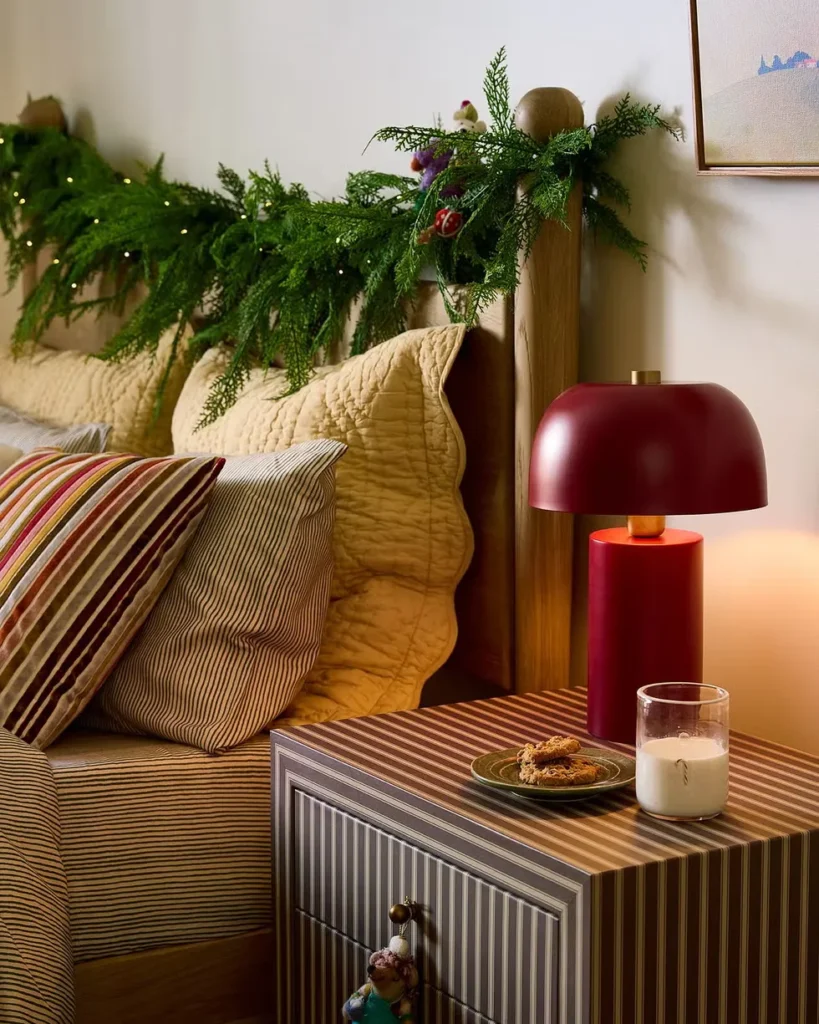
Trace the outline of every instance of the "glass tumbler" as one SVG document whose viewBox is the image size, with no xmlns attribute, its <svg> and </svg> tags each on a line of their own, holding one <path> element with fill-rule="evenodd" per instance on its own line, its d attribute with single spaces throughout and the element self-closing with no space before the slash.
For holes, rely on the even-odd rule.
<svg viewBox="0 0 819 1024">
<path fill-rule="evenodd" d="M 656 683 L 638 689 L 636 769 L 636 795 L 641 808 L 650 815 L 669 820 L 695 821 L 714 817 L 724 809 L 728 794 L 729 772 L 729 693 L 714 685 L 694 683 Z"/>
</svg>

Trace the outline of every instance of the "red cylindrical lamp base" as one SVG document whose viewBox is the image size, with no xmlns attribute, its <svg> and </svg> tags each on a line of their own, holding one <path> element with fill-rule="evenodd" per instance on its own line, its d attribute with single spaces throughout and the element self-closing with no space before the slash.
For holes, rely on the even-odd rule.
<svg viewBox="0 0 819 1024">
<path fill-rule="evenodd" d="M 702 682 L 703 614 L 702 591 L 702 536 L 693 532 L 669 529 L 657 538 L 632 538 L 625 527 L 592 532 L 589 547 L 588 674 L 588 729 L 591 734 L 607 740 L 635 743 L 636 693 L 641 686 L 654 682 L 679 681 Z"/>
</svg>

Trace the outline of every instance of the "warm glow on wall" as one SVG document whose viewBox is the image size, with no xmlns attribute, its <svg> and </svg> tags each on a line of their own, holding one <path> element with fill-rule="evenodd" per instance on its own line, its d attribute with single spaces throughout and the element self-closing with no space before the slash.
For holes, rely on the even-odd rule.
<svg viewBox="0 0 819 1024">
<path fill-rule="evenodd" d="M 759 530 L 710 541 L 705 566 L 705 679 L 731 691 L 731 727 L 819 754 L 819 534 L 790 531 Z"/>
</svg>

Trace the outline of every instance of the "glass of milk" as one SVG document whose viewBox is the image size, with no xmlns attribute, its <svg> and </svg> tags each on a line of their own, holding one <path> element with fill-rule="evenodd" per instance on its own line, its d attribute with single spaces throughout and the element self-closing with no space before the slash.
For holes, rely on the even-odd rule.
<svg viewBox="0 0 819 1024">
<path fill-rule="evenodd" d="M 692 821 L 714 817 L 724 809 L 728 794 L 729 772 L 729 693 L 718 686 L 695 683 L 658 683 L 645 686 L 638 690 L 636 769 L 636 795 L 641 808 L 650 815 L 664 819 Z"/>
</svg>

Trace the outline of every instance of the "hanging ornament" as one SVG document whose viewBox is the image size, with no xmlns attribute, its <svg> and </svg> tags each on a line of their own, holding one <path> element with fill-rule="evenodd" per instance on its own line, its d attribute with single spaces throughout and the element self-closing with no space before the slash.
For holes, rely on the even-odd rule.
<svg viewBox="0 0 819 1024">
<path fill-rule="evenodd" d="M 410 166 L 413 171 L 421 171 L 420 191 L 427 191 L 435 179 L 449 164 L 453 155 L 452 150 L 437 154 L 439 140 L 433 139 L 431 145 L 414 153 Z"/>
<path fill-rule="evenodd" d="M 478 118 L 478 112 L 470 100 L 464 100 L 461 105 L 460 109 L 454 113 L 453 118 L 456 123 L 456 130 L 461 131 L 469 131 L 481 134 L 487 132 L 487 127 L 486 123 Z"/>
<path fill-rule="evenodd" d="M 463 215 L 458 211 L 448 208 L 441 208 L 436 214 L 434 222 L 434 231 L 440 237 L 447 239 L 453 238 L 461 229 L 463 225 Z"/>
<path fill-rule="evenodd" d="M 391 938 L 388 947 L 380 949 L 370 956 L 367 969 L 368 981 L 349 998 L 342 1008 L 342 1017 L 345 1022 L 366 1022 L 370 1024 L 386 1024 L 397 1019 L 405 1024 L 413 1024 L 416 989 L 419 981 L 418 972 L 405 933 L 408 925 L 415 915 L 415 904 L 408 899 L 402 904 L 396 904 L 390 909 L 389 916 L 393 922 L 399 924 L 399 933 Z"/>
</svg>

